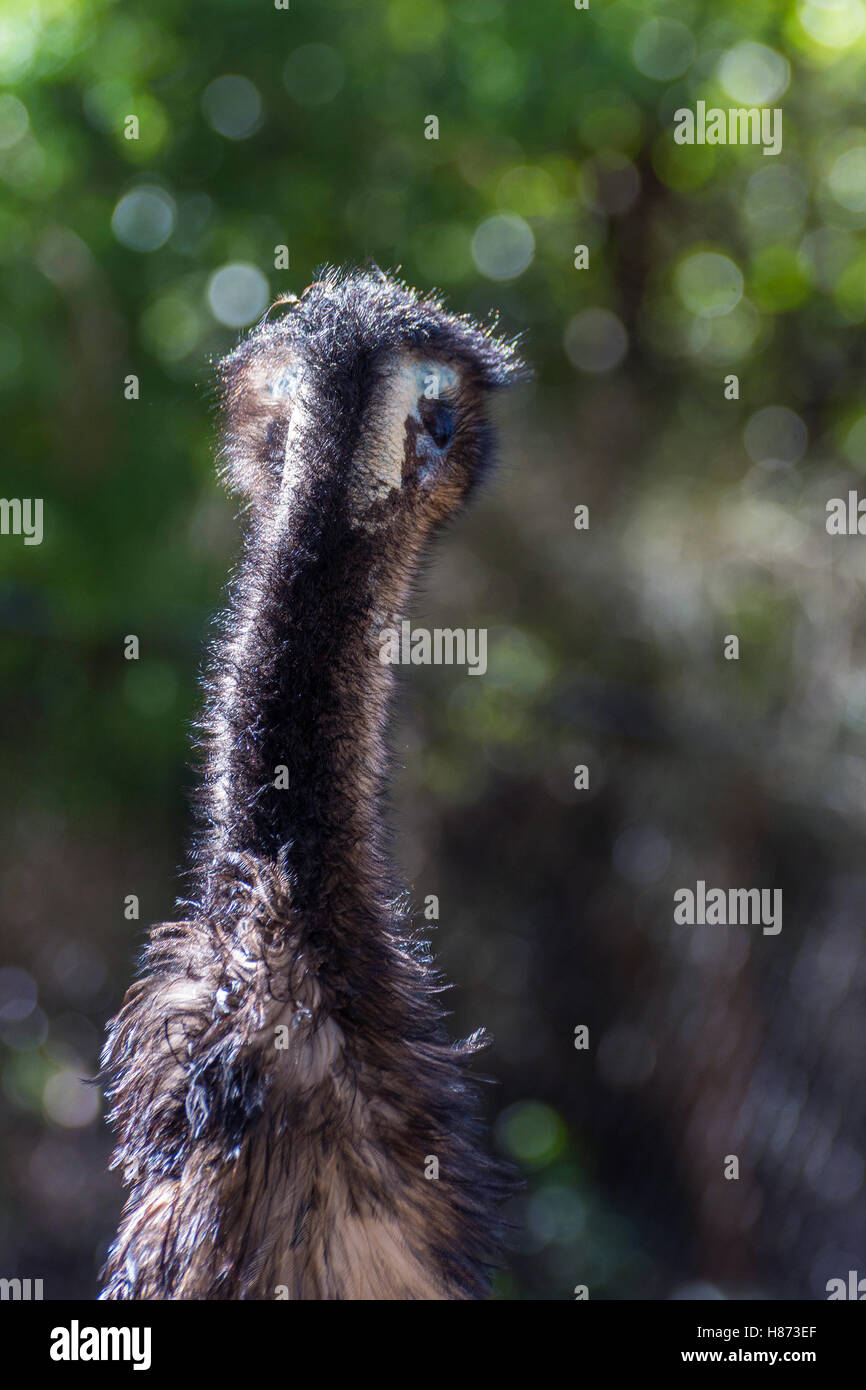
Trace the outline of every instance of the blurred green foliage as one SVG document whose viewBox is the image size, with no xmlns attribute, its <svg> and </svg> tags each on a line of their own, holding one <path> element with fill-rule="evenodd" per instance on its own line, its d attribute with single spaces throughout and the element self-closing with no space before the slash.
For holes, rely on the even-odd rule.
<svg viewBox="0 0 866 1390">
<path fill-rule="evenodd" d="M 736 776 L 753 777 L 805 812 L 832 755 L 837 813 L 858 828 L 866 686 L 857 669 L 864 565 L 851 541 L 827 552 L 822 508 L 866 471 L 863 322 L 866 317 L 866 14 L 861 0 L 660 0 L 659 4 L 412 0 L 271 4 L 7 0 L 0 18 L 0 383 L 4 415 L 3 495 L 44 498 L 45 538 L 38 548 L 1 538 L 0 591 L 5 869 L 13 1027 L 24 972 L 37 983 L 44 1028 L 6 1033 L 6 1236 L 21 1273 L 52 1273 L 58 1291 L 88 1294 L 117 1203 L 95 1114 L 69 1096 L 68 1074 L 93 1070 L 101 1023 L 127 980 L 134 931 L 168 910 L 185 819 L 189 730 L 204 637 L 236 545 L 237 525 L 216 484 L 210 365 L 277 293 L 301 291 L 322 264 L 375 262 L 483 317 L 495 307 L 507 332 L 521 332 L 538 380 L 509 407 L 505 475 L 493 501 L 454 537 L 422 604 L 445 621 L 491 626 L 489 678 L 460 685 L 442 671 L 412 678 L 413 707 L 399 728 L 401 853 L 414 883 L 429 886 L 464 810 L 488 826 L 505 778 L 549 842 L 569 844 L 570 766 L 594 754 L 593 795 L 616 785 L 649 716 L 622 712 L 623 690 L 653 695 L 677 729 L 660 762 L 634 774 L 634 802 L 609 815 L 662 823 L 682 866 L 702 833 L 710 844 L 727 812 L 705 805 L 698 747 Z M 502 1283 L 503 1296 L 562 1297 L 587 1279 L 608 1294 L 655 1294 L 702 1265 L 697 1220 L 683 1208 L 680 1256 L 653 1244 L 651 1214 L 616 1215 L 606 1194 L 604 1145 L 584 1129 L 569 1060 L 539 1044 L 544 997 L 526 997 L 526 962 L 563 923 L 548 879 L 534 881 L 524 940 L 507 901 L 528 862 L 516 835 L 500 882 L 454 866 L 441 943 L 452 975 L 499 1018 L 504 1086 L 497 1139 L 528 1171 L 520 1261 Z M 701 100 L 724 107 L 764 103 L 784 109 L 784 150 L 774 158 L 754 146 L 675 145 L 673 112 Z M 737 631 L 748 659 L 720 669 L 721 640 Z M 133 891 L 143 898 L 140 926 L 123 921 L 121 903 Z M 50 1217 L 58 1193 L 82 1213 L 77 1225 Z M 573 531 L 576 503 L 591 505 L 590 532 Z M 138 635 L 143 659 L 123 661 L 123 638 Z M 739 399 L 724 399 L 728 374 L 739 376 Z M 140 379 L 140 400 L 124 398 L 129 375 Z M 288 247 L 289 270 L 274 269 L 277 247 Z"/>
</svg>

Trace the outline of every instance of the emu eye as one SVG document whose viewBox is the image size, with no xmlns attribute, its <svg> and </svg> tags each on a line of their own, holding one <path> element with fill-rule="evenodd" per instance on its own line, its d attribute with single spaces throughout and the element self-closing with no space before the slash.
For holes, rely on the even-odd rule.
<svg viewBox="0 0 866 1390">
<path fill-rule="evenodd" d="M 453 407 L 441 400 L 425 400 L 420 403 L 419 412 L 426 432 L 438 449 L 444 450 L 454 436 L 456 425 L 456 416 Z"/>
</svg>

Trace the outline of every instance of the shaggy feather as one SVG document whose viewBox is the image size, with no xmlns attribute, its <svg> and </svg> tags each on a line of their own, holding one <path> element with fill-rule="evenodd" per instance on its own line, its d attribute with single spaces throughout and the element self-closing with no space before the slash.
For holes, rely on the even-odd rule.
<svg viewBox="0 0 866 1390">
<path fill-rule="evenodd" d="M 387 763 L 383 737 L 393 677 L 378 660 L 378 615 L 402 613 L 429 541 L 471 491 L 488 462 L 491 440 L 482 398 L 521 372 L 513 347 L 379 273 L 343 275 L 330 271 L 275 323 L 264 322 L 222 365 L 225 476 L 252 502 L 245 551 L 207 674 L 200 832 L 193 856 L 194 891 L 185 920 L 154 927 L 138 979 L 110 1027 L 102 1063 L 118 1142 L 113 1161 L 131 1192 L 104 1274 L 105 1298 L 475 1298 L 485 1296 L 501 1238 L 498 1211 L 511 1177 L 484 1153 L 466 1058 L 484 1044 L 483 1034 L 452 1046 L 435 998 L 442 986 L 425 946 L 413 936 L 391 870 L 382 813 Z M 447 365 L 458 377 L 456 433 L 430 482 L 430 451 L 412 420 L 399 421 L 403 476 L 389 489 L 358 490 L 359 442 L 394 415 L 394 379 L 424 359 Z M 439 1159 L 438 1180 L 424 1177 L 430 1157 Z M 289 787 L 276 785 L 279 767 L 288 768 Z"/>
</svg>

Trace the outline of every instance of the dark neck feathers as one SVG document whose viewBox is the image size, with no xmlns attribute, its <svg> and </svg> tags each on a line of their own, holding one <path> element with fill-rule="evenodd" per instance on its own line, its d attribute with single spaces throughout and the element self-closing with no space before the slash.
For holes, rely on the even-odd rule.
<svg viewBox="0 0 866 1390">
<path fill-rule="evenodd" d="M 512 371 L 512 350 L 381 276 L 323 280 L 284 331 L 261 329 L 224 370 L 229 468 L 252 497 L 245 548 L 208 675 L 200 834 L 194 857 L 195 890 L 184 920 L 153 927 L 141 973 L 110 1026 L 102 1064 L 118 1140 L 114 1158 L 131 1193 L 104 1272 L 104 1298 L 468 1298 L 484 1296 L 498 1247 L 498 1210 L 510 1182 L 480 1142 L 474 1094 L 463 1064 L 482 1039 L 450 1045 L 437 1001 L 440 980 L 400 905 L 382 826 L 386 724 L 393 677 L 379 659 L 379 633 L 405 612 L 415 575 L 438 519 L 431 509 L 422 526 L 398 487 L 378 507 L 377 526 L 358 524 L 356 488 L 359 442 L 375 377 L 371 344 L 427 337 L 493 383 Z M 298 387 L 296 358 L 307 363 L 306 385 Z M 292 402 L 282 390 L 280 372 L 292 380 Z M 467 469 L 482 447 L 465 450 Z"/>
</svg>

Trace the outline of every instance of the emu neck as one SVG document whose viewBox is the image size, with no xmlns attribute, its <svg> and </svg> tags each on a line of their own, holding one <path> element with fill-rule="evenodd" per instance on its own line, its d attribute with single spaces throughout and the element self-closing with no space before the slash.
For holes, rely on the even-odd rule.
<svg viewBox="0 0 866 1390">
<path fill-rule="evenodd" d="M 383 565 L 372 537 L 341 524 L 318 522 L 319 506 L 285 524 L 278 515 L 260 521 L 250 538 L 227 627 L 229 640 L 219 662 L 209 722 L 213 740 L 209 773 L 207 859 L 229 851 L 249 851 L 262 858 L 281 861 L 291 881 L 294 911 L 332 915 L 349 910 L 378 913 L 390 891 L 383 868 L 379 811 L 384 775 L 383 734 L 393 678 L 379 660 L 379 634 L 385 609 L 402 608 L 407 583 Z"/>
</svg>

